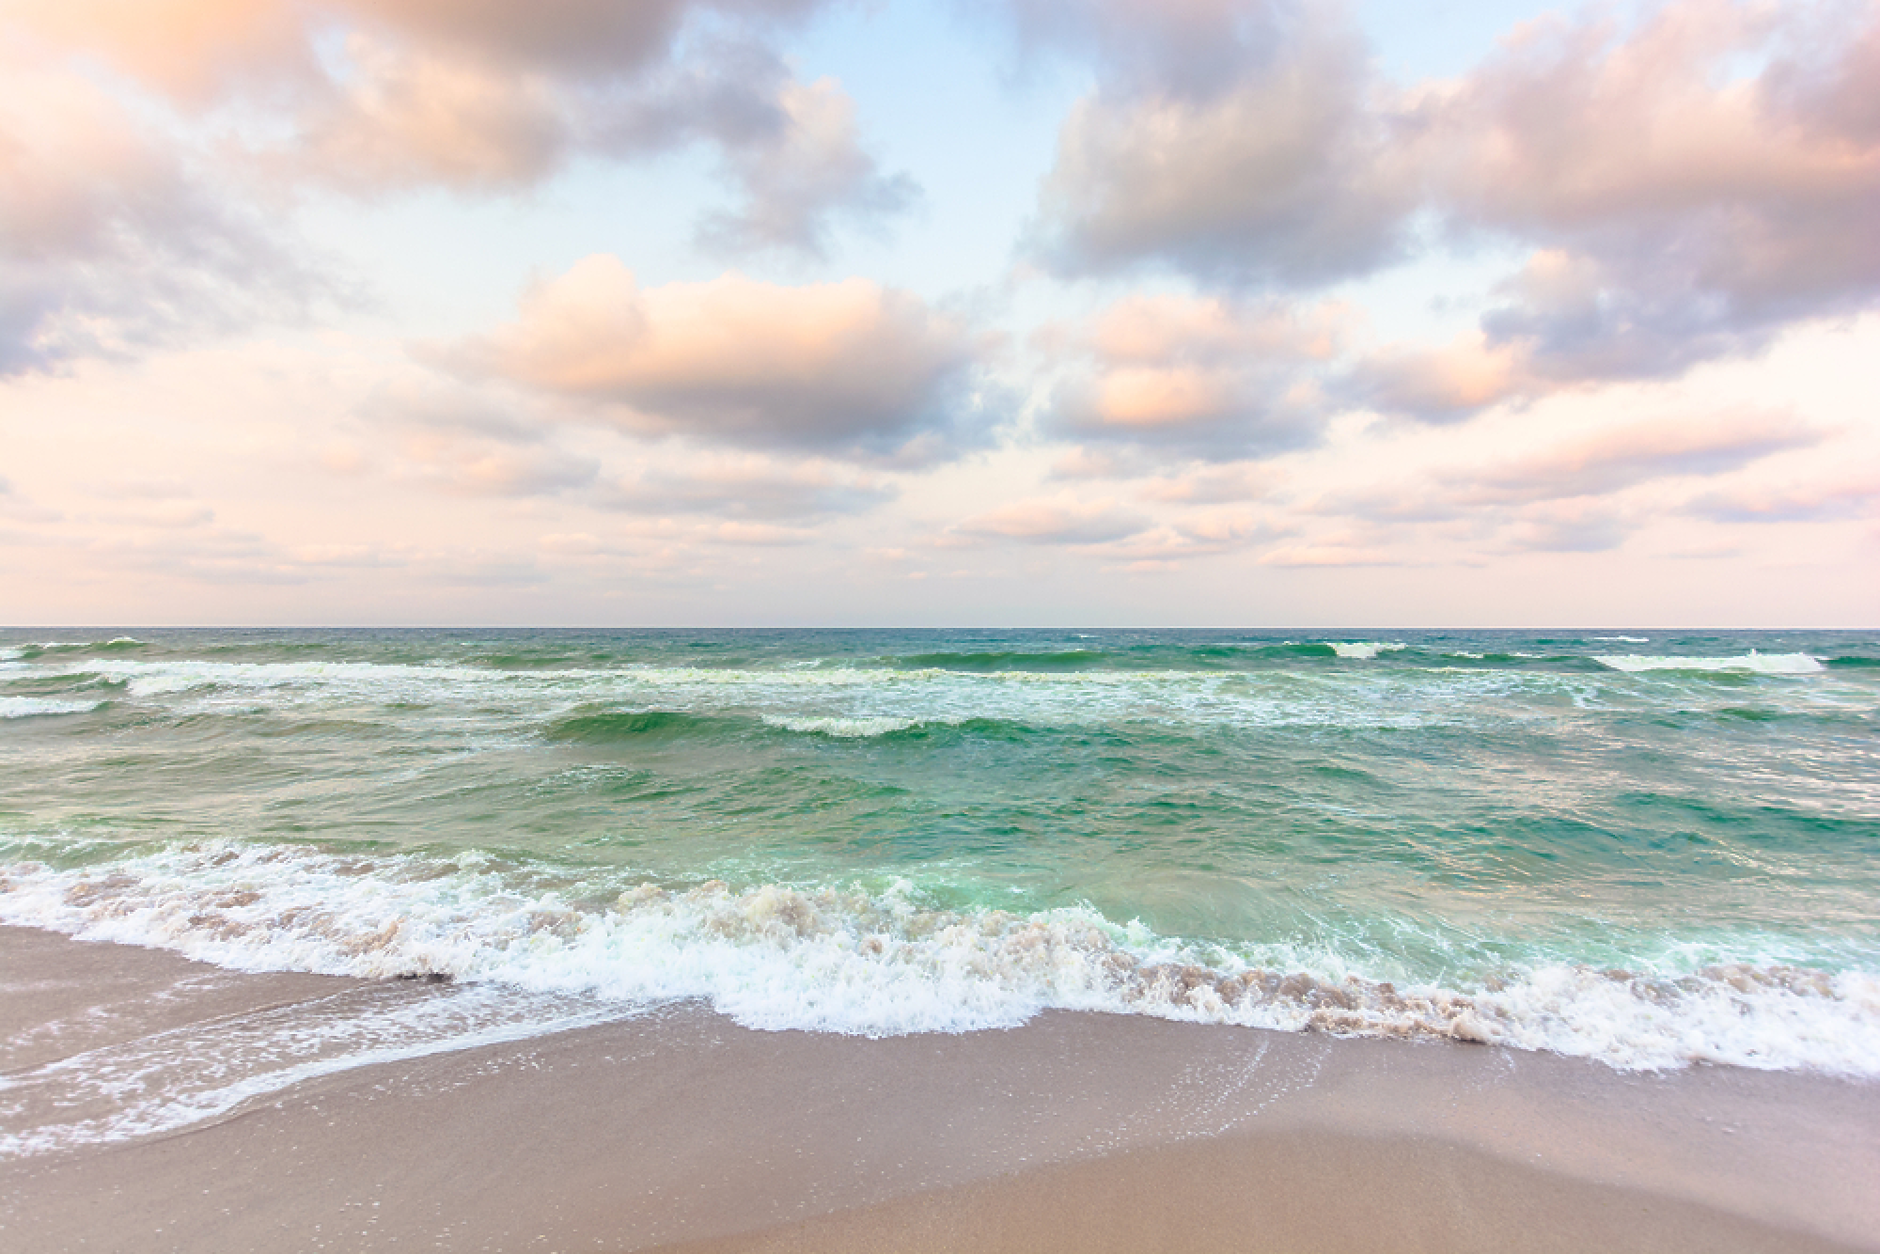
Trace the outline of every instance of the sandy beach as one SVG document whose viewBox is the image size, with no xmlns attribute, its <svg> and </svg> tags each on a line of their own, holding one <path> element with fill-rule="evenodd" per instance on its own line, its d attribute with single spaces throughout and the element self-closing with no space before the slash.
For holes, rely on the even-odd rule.
<svg viewBox="0 0 1880 1254">
<path fill-rule="evenodd" d="M 1079 1013 L 1049 1012 L 1018 1030 L 876 1039 L 743 1029 L 699 1004 L 679 1004 L 619 1021 L 316 1074 L 164 1133 L 52 1138 L 0 1163 L 0 1244 L 18 1250 L 631 1250 L 770 1251 L 1880 1250 L 1880 1085 L 1721 1067 L 1626 1075 L 1586 1061 L 1471 1045 L 1345 1039 Z M 349 1004 L 459 996 L 462 986 L 231 973 L 155 952 L 0 928 L 6 1132 L 80 1126 L 63 1080 L 161 1046 L 208 1055 L 253 1024 L 335 1013 Z"/>
</svg>

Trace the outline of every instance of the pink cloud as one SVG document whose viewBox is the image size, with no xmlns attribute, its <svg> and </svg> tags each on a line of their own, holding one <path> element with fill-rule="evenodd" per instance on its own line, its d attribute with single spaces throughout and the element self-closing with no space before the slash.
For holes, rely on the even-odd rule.
<svg viewBox="0 0 1880 1254">
<path fill-rule="evenodd" d="M 1687 503 L 1687 512 L 1716 521 L 1729 523 L 1808 522 L 1853 517 L 1872 512 L 1880 505 L 1880 476 L 1854 479 L 1835 479 L 1811 484 L 1745 485 L 1704 494 Z"/>
<path fill-rule="evenodd" d="M 1788 413 L 1751 413 L 1721 414 L 1700 419 L 1669 419 L 1632 423 L 1561 443 L 1475 471 L 1457 473 L 1447 481 L 1458 486 L 1464 499 L 1472 501 L 1537 501 L 1610 494 L 1650 480 L 1686 476 L 1712 476 L 1742 467 L 1776 452 L 1814 445 L 1821 435 Z"/>
<path fill-rule="evenodd" d="M 1134 296 L 1115 303 L 1083 330 L 1060 338 L 1075 371 L 1054 397 L 1053 424 L 1083 438 L 1231 454 L 1275 450 L 1311 442 L 1326 405 L 1316 378 L 1336 351 L 1349 311 L 1335 303 L 1307 309 L 1246 305 L 1217 298 Z"/>
<path fill-rule="evenodd" d="M 787 464 L 753 456 L 728 459 L 716 458 L 688 466 L 646 470 L 612 483 L 599 500 L 604 507 L 637 514 L 658 515 L 707 514 L 723 518 L 749 520 L 808 520 L 867 511 L 894 499 L 895 489 L 877 477 L 817 461 Z"/>
<path fill-rule="evenodd" d="M 931 455 L 959 434 L 958 421 L 972 409 L 966 383 L 980 345 L 960 322 L 931 309 L 918 298 L 859 279 L 794 288 L 761 283 L 732 272 L 710 282 L 641 289 L 627 268 L 612 256 L 593 256 L 525 296 L 518 322 L 436 353 L 461 370 L 499 375 L 538 390 L 599 403 L 612 420 L 638 433 L 683 434 L 710 441 L 900 456 Z"/>
<path fill-rule="evenodd" d="M 1064 493 L 1053 497 L 1018 501 L 968 518 L 948 529 L 955 535 L 985 539 L 1003 539 L 1038 544 L 1084 545 L 1108 543 L 1139 533 L 1148 525 L 1147 520 L 1107 498 L 1087 502 Z"/>
<path fill-rule="evenodd" d="M 0 198 L 0 374 L 51 367 L 79 353 L 122 353 L 201 328 L 295 319 L 320 297 L 333 295 L 334 285 L 290 257 L 259 217 L 230 202 L 180 153 L 110 94 L 79 75 L 40 67 L 0 42 Z"/>
<path fill-rule="evenodd" d="M 1405 256 L 1411 221 L 1422 214 L 1439 241 L 1485 237 L 1528 249 L 1529 262 L 1501 285 L 1475 339 L 1437 350 L 1397 346 L 1360 365 L 1330 403 L 1378 405 L 1436 420 L 1590 381 L 1675 376 L 1697 361 L 1756 351 L 1792 322 L 1872 307 L 1880 270 L 1880 122 L 1870 87 L 1880 69 L 1880 15 L 1867 5 L 1744 5 L 1722 0 L 1673 0 L 1627 31 L 1599 18 L 1533 22 L 1468 75 L 1406 87 L 1382 80 L 1350 33 L 1284 4 L 1087 5 L 1021 0 L 1020 25 L 1030 39 L 1095 56 L 1100 81 L 1063 124 L 1055 169 L 1042 189 L 1033 251 L 1058 272 L 1072 275 L 1153 266 L 1177 270 L 1212 288 L 1306 287 L 1378 270 Z M 1214 403 L 1199 379 L 1163 379 L 1167 413 L 1179 415 Z M 1135 412 L 1154 413 L 1149 380 L 1139 380 Z"/>
<path fill-rule="evenodd" d="M 772 27 L 804 17 L 824 0 L 553 0 L 533 5 L 432 0 L 19 0 L 0 21 L 46 51 L 45 61 L 97 59 L 173 102 L 201 110 L 233 100 L 291 138 L 255 145 L 251 154 L 269 179 L 314 179 L 360 194 L 434 183 L 464 191 L 526 186 L 554 174 L 577 152 L 630 158 L 702 141 L 718 147 L 742 203 L 705 221 L 700 238 L 732 249 L 780 248 L 819 253 L 835 215 L 873 220 L 908 207 L 918 190 L 907 176 L 882 174 L 860 144 L 851 101 L 832 80 L 801 84 L 763 40 Z M 699 35 L 695 27 L 725 17 L 739 24 L 736 38 Z"/>
</svg>

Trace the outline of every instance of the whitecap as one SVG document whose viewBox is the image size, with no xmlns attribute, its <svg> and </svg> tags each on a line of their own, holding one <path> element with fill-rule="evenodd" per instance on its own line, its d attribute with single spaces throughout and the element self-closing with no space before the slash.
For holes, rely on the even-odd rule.
<svg viewBox="0 0 1880 1254">
<path fill-rule="evenodd" d="M 0 719 L 8 719 L 76 714 L 90 712 L 103 706 L 103 701 L 64 701 L 29 697 L 9 696 L 0 696 Z"/>
<path fill-rule="evenodd" d="M 764 716 L 763 720 L 767 725 L 794 732 L 825 735 L 840 738 L 872 738 L 917 726 L 917 720 L 909 718 L 885 717 L 796 717 Z"/>
<path fill-rule="evenodd" d="M 1779 675 L 1813 674 L 1824 669 L 1819 660 L 1806 653 L 1764 654 L 1752 649 L 1748 654 L 1725 657 L 1705 657 L 1630 655 L 1598 655 L 1594 660 L 1612 669 L 1631 673 L 1657 671 L 1690 671 L 1716 673 L 1753 673 Z"/>
<path fill-rule="evenodd" d="M 1345 659 L 1364 660 L 1374 659 L 1382 652 L 1393 652 L 1407 649 L 1407 644 L 1388 642 L 1328 642 L 1338 657 Z"/>
<path fill-rule="evenodd" d="M 1446 1037 L 1587 1057 L 1620 1069 L 1674 1069 L 1697 1061 L 1880 1077 L 1880 975 L 1759 962 L 1629 971 L 1540 962 L 1448 986 L 1389 978 L 1353 956 L 1275 948 L 1235 952 L 1112 921 L 1086 905 L 1031 912 L 936 908 L 905 882 L 884 888 L 635 884 L 620 892 L 590 880 L 576 885 L 528 867 L 502 867 L 484 855 L 351 857 L 294 848 L 207 841 L 66 871 L 31 863 L 0 869 L 0 920 L 95 939 L 156 946 L 235 969 L 305 971 L 373 978 L 432 972 L 541 995 L 594 997 L 618 1009 L 700 997 L 744 1026 L 880 1036 L 1017 1026 L 1046 1008 L 1094 1010 L 1201 1022 L 1369 1036 Z"/>
</svg>

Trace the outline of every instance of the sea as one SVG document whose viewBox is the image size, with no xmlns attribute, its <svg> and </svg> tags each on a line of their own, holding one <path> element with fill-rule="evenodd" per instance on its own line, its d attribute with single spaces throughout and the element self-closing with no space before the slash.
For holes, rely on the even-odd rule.
<svg viewBox="0 0 1880 1254">
<path fill-rule="evenodd" d="M 116 1086 L 93 1134 L 150 1131 L 312 1073 L 701 1003 L 747 1027 L 873 1036 L 1012 1028 L 1051 1008 L 1340 1035 L 1451 1039 L 1589 1058 L 1624 1071 L 1706 1064 L 1880 1077 L 1880 633 L 1603 630 L 65 630 L 0 631 L 0 923 L 166 950 L 230 971 L 308 972 L 439 986 L 427 997 L 354 1000 L 323 1023 L 245 1018 L 211 1046 L 82 1061 L 35 1085 Z M 170 1078 L 167 1104 L 123 1104 L 154 1067 Z"/>
</svg>

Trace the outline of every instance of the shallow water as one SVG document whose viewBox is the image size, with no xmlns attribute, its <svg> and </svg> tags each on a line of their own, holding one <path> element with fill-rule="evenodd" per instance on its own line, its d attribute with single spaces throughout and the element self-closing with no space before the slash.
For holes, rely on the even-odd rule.
<svg viewBox="0 0 1880 1254">
<path fill-rule="evenodd" d="M 0 634 L 0 921 L 174 949 L 228 967 L 382 976 L 425 972 L 613 1008 L 697 996 L 750 1025 L 879 1034 L 1012 1025 L 1051 1005 L 1362 1034 L 1450 1035 L 1594 1057 L 1627 1069 L 1707 1061 L 1875 1075 L 1880 1061 L 1880 633 L 994 631 L 65 631 Z"/>
</svg>

